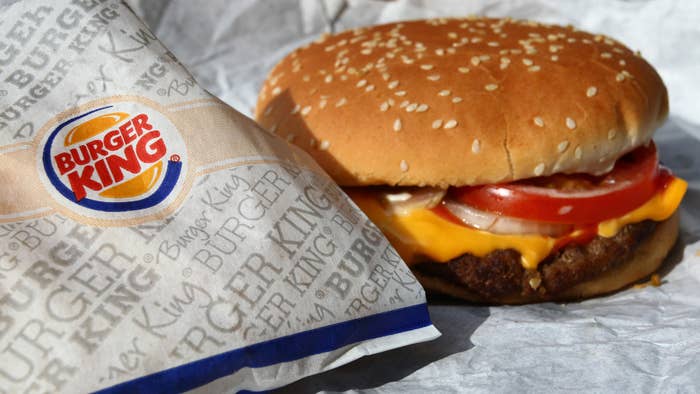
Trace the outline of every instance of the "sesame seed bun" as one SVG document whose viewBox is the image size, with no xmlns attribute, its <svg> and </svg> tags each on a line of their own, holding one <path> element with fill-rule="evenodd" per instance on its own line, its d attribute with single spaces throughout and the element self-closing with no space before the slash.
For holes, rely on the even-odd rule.
<svg viewBox="0 0 700 394">
<path fill-rule="evenodd" d="M 346 186 L 377 185 L 457 186 L 496 183 L 556 173 L 601 173 L 610 169 L 616 158 L 647 142 L 668 111 L 667 91 L 657 72 L 638 54 L 608 37 L 589 34 L 572 28 L 503 19 L 470 18 L 415 21 L 357 29 L 322 38 L 291 53 L 272 70 L 259 95 L 255 117 L 267 129 L 307 150 L 338 183 Z"/>
</svg>

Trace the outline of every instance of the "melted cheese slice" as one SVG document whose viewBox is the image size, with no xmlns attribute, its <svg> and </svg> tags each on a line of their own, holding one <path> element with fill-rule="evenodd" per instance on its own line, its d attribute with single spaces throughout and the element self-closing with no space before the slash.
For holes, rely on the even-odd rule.
<svg viewBox="0 0 700 394">
<path fill-rule="evenodd" d="M 447 220 L 428 209 L 418 208 L 404 214 L 393 214 L 384 209 L 376 195 L 355 191 L 348 191 L 351 198 L 384 233 L 401 256 L 410 265 L 428 259 L 435 262 L 446 262 L 466 253 L 481 257 L 497 249 L 514 249 L 520 253 L 523 267 L 527 269 L 536 269 L 539 263 L 549 255 L 559 238 L 534 235 L 505 235 L 495 234 L 460 225 Z M 669 185 L 643 205 L 621 217 L 608 220 L 598 224 L 598 235 L 611 238 L 625 225 L 649 219 L 657 221 L 665 220 L 673 214 L 679 205 L 687 187 L 687 183 L 680 178 L 673 178 Z M 576 237 L 576 232 L 568 235 Z"/>
</svg>

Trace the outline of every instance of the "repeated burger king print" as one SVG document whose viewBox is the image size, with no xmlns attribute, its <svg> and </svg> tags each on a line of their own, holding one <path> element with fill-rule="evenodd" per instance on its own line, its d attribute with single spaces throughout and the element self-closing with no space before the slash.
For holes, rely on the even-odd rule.
<svg viewBox="0 0 700 394">
<path fill-rule="evenodd" d="M 0 213 L 0 392 L 173 392 L 189 390 L 213 382 L 229 390 L 267 390 L 343 364 L 363 355 L 437 337 L 428 316 L 423 289 L 378 230 L 307 155 L 274 136 L 259 131 L 257 125 L 200 88 L 180 63 L 120 1 L 19 1 L 0 7 Z"/>
</svg>

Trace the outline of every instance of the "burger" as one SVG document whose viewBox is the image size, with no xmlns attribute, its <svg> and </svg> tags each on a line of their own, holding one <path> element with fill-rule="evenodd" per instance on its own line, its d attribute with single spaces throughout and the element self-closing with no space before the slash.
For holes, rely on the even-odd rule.
<svg viewBox="0 0 700 394">
<path fill-rule="evenodd" d="M 677 239 L 679 220 L 676 211 L 688 185 L 661 165 L 651 136 L 668 115 L 667 91 L 658 73 L 639 54 L 611 38 L 566 27 L 510 19 L 468 18 L 423 20 L 361 28 L 325 36 L 291 53 L 272 69 L 260 92 L 255 117 L 268 130 L 308 151 L 384 233 L 426 289 L 474 302 L 492 304 L 576 300 L 612 292 L 654 274 Z"/>
</svg>

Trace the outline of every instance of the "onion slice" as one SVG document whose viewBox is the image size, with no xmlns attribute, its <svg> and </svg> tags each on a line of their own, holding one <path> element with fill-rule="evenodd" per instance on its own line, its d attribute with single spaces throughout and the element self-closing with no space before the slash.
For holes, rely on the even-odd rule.
<svg viewBox="0 0 700 394">
<path fill-rule="evenodd" d="M 383 193 L 381 200 L 386 210 L 392 213 L 403 215 L 408 213 L 412 210 L 422 208 L 429 209 L 438 205 L 443 199 L 446 193 L 445 189 L 426 187 L 408 187 Z"/>
<path fill-rule="evenodd" d="M 443 203 L 447 210 L 467 226 L 497 234 L 507 234 L 514 235 L 531 234 L 555 237 L 561 236 L 569 233 L 575 229 L 573 225 L 567 224 L 551 223 L 535 221 L 500 215 L 486 211 L 480 210 L 452 199 L 445 199 Z"/>
</svg>

